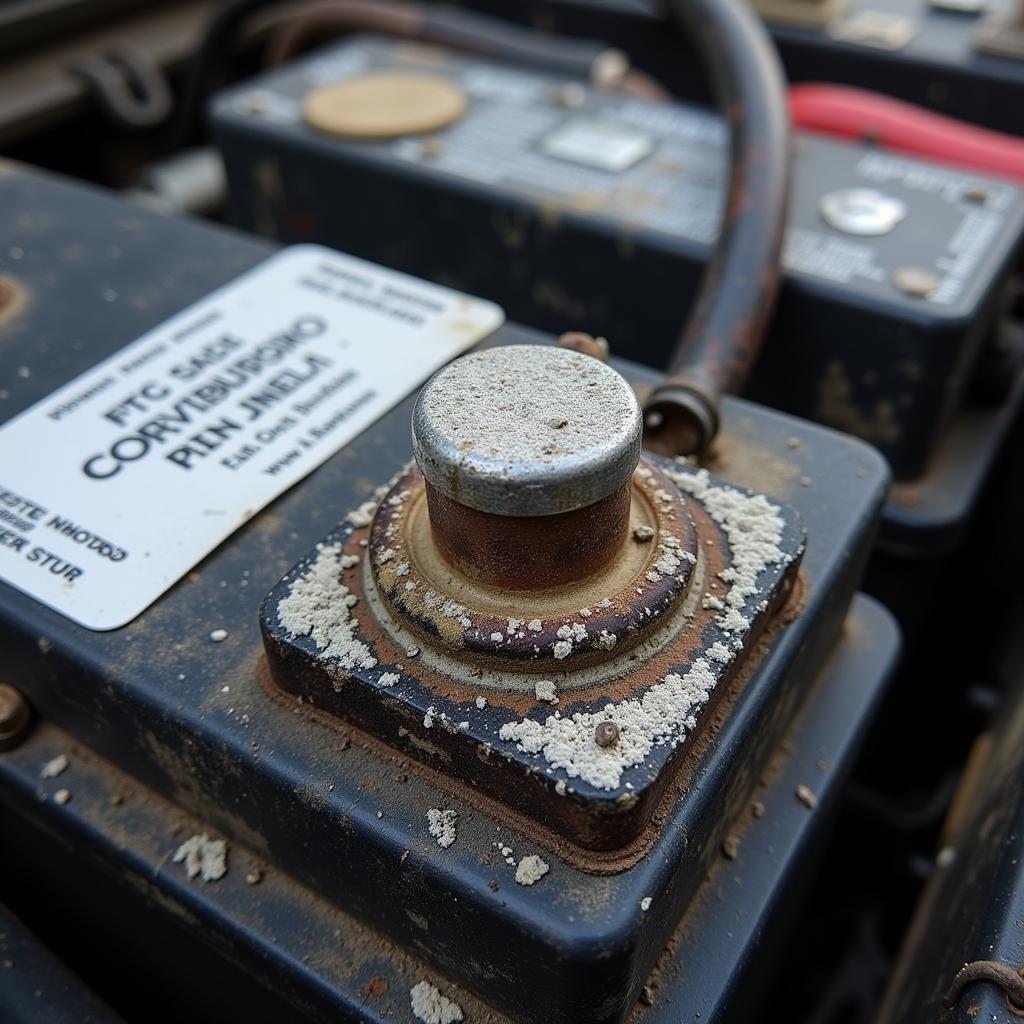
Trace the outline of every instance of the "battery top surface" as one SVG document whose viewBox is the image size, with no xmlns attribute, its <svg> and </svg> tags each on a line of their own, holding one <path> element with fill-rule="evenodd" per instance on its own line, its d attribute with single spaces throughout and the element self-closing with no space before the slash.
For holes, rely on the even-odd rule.
<svg viewBox="0 0 1024 1024">
<path fill-rule="evenodd" d="M 533 70 L 480 61 L 431 48 L 363 36 L 323 50 L 226 92 L 212 104 L 213 127 L 230 127 L 296 144 L 303 143 L 414 178 L 433 180 L 539 207 L 546 218 L 585 221 L 600 230 L 686 254 L 705 251 L 715 240 L 721 218 L 728 157 L 727 131 L 720 118 L 691 105 L 653 102 L 595 90 Z M 1017 249 L 1024 224 L 1024 195 L 1012 184 L 844 142 L 804 134 L 797 139 L 789 226 L 783 262 L 790 276 L 808 287 L 842 291 L 845 301 L 885 308 L 912 322 L 966 321 L 974 316 Z M 465 98 L 465 112 L 437 130 L 380 139 L 350 138 L 310 125 L 306 105 L 336 83 L 370 80 L 386 71 L 430 75 L 458 89 Z"/>
<path fill-rule="evenodd" d="M 639 859 L 594 865 L 477 801 L 441 774 L 416 770 L 330 725 L 314 709 L 285 704 L 267 688 L 257 609 L 265 595 L 344 516 L 410 460 L 411 396 L 251 519 L 127 627 L 104 632 L 88 630 L 4 583 L 0 585 L 0 632 L 7 680 L 23 691 L 38 713 L 227 834 L 237 836 L 357 916 L 428 956 L 462 981 L 524 1006 L 532 1020 L 612 1019 L 629 1003 L 685 907 L 743 794 L 744 772 L 736 767 L 768 754 L 833 645 L 866 552 L 889 475 L 879 455 L 858 441 L 740 401 L 727 401 L 713 472 L 796 507 L 810 538 L 801 569 L 801 614 L 768 636 L 755 670 L 692 749 L 688 787 L 657 822 Z M 7 166 L 0 175 L 0 203 L 17 212 L 0 230 L 2 269 L 18 296 L 0 325 L 0 351 L 15 371 L 4 384 L 0 416 L 11 417 L 270 255 L 270 247 L 227 231 L 134 210 L 108 195 Z M 545 860 L 551 870 L 534 886 L 522 885 L 499 847 Z M 428 832 L 428 810 L 457 809 L 458 841 L 442 850 Z M 513 963 L 537 976 L 531 993 L 502 987 Z M 490 339 L 499 343 L 541 342 L 535 333 L 506 326 Z"/>
</svg>

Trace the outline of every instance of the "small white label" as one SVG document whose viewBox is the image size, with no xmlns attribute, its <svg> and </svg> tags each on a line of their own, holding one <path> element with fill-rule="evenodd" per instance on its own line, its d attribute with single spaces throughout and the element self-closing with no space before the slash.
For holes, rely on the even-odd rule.
<svg viewBox="0 0 1024 1024">
<path fill-rule="evenodd" d="M 422 383 L 432 372 L 498 328 L 505 317 L 500 307 L 321 247 L 304 245 L 286 249 L 151 331 L 0 428 L 0 578 L 90 629 L 105 630 L 125 625 L 267 503 L 318 466 Z"/>
<path fill-rule="evenodd" d="M 591 119 L 577 118 L 563 124 L 543 140 L 542 149 L 548 155 L 609 172 L 623 172 L 654 151 L 654 140 L 648 135 L 622 126 Z"/>
</svg>

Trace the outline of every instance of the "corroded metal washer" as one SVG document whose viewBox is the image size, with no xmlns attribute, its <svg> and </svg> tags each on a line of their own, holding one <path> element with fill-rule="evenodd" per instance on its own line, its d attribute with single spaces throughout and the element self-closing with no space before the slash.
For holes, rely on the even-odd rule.
<svg viewBox="0 0 1024 1024">
<path fill-rule="evenodd" d="M 619 655 L 661 628 L 668 616 L 681 609 L 693 583 L 698 560 L 696 531 L 685 501 L 674 483 L 656 466 L 643 460 L 629 483 L 629 535 L 617 557 L 584 580 L 542 590 L 490 585 L 452 565 L 437 543 L 427 508 L 427 485 L 419 471 L 413 469 L 396 482 L 380 504 L 369 535 L 369 562 L 374 586 L 392 616 L 428 644 L 442 648 L 450 655 L 529 672 L 564 673 Z"/>
</svg>

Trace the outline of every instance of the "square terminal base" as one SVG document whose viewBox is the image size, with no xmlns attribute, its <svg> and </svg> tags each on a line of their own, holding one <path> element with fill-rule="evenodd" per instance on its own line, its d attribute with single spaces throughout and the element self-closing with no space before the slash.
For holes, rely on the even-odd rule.
<svg viewBox="0 0 1024 1024">
<path fill-rule="evenodd" d="M 338 526 L 270 592 L 261 609 L 261 626 L 273 683 L 318 711 L 356 726 L 479 795 L 591 851 L 619 850 L 638 841 L 661 801 L 692 770 L 703 726 L 714 717 L 725 683 L 753 667 L 752 648 L 791 591 L 805 543 L 804 528 L 794 510 L 680 463 L 647 456 L 637 475 L 669 480 L 682 494 L 696 540 L 692 566 L 686 565 L 687 594 L 670 609 L 654 606 L 659 573 L 638 573 L 624 597 L 649 617 L 646 638 L 618 654 L 614 646 L 601 661 L 555 675 L 491 664 L 469 651 L 464 658 L 441 649 L 381 597 L 381 567 L 369 565 L 375 549 L 368 511 L 363 508 Z M 561 637 L 601 655 L 601 607 L 586 608 L 572 618 L 543 622 L 532 615 L 529 594 L 509 594 L 508 637 L 494 632 L 498 642 L 518 636 L 548 641 Z M 608 748 L 597 744 L 595 727 L 610 721 L 619 735 Z M 460 604 L 450 625 L 464 632 L 468 648 L 475 634 Z M 372 531 L 393 520 L 397 498 L 386 498 Z M 412 471 L 389 494 L 414 495 L 419 474 Z M 558 703 L 542 699 L 538 680 L 553 683 Z M 415 589 L 417 567 L 402 563 L 404 585 Z M 296 623 L 294 607 L 304 599 L 306 619 Z M 621 610 L 606 602 L 609 616 Z"/>
</svg>

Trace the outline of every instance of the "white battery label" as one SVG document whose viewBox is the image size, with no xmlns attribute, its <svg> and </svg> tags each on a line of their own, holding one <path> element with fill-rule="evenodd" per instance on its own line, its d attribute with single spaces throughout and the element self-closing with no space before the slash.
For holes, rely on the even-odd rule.
<svg viewBox="0 0 1024 1024">
<path fill-rule="evenodd" d="M 499 328 L 505 317 L 499 306 L 319 246 L 303 245 L 285 249 L 154 329 L 0 427 L 0 578 L 90 630 L 110 630 L 128 623 L 270 501 L 308 474 L 418 387 L 431 373 Z"/>
</svg>

